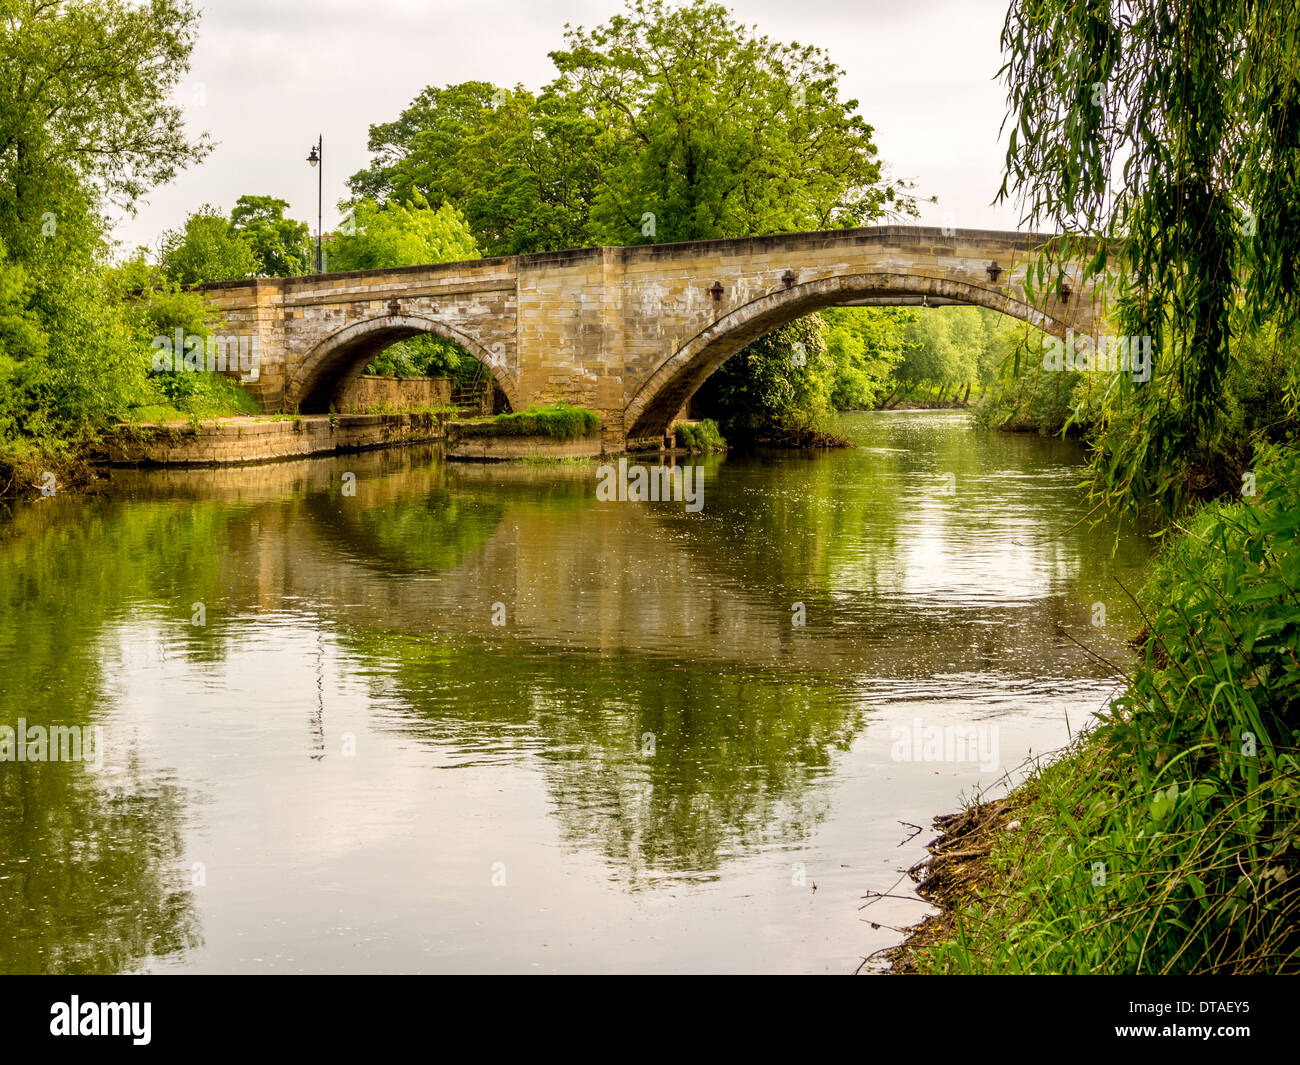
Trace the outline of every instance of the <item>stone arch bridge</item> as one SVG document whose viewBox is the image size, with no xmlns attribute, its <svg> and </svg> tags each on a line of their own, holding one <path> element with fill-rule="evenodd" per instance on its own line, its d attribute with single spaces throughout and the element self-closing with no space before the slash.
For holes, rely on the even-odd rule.
<svg viewBox="0 0 1300 1065">
<path fill-rule="evenodd" d="M 600 413 L 607 450 L 660 441 L 693 393 L 714 370 L 748 342 L 796 318 L 833 305 L 980 305 L 1020 318 L 1056 336 L 1091 333 L 1100 313 L 1096 294 L 1067 269 L 1066 286 L 1029 305 L 1023 285 L 1030 260 L 1053 239 L 1050 235 L 903 226 L 878 227 L 669 244 L 587 248 L 451 263 L 290 278 L 251 279 L 206 285 L 204 294 L 226 319 L 226 333 L 252 336 L 259 361 L 259 379 L 246 385 L 268 411 L 326 412 L 378 352 L 397 340 L 427 332 L 456 342 L 485 364 L 512 409 L 562 400 Z"/>
</svg>

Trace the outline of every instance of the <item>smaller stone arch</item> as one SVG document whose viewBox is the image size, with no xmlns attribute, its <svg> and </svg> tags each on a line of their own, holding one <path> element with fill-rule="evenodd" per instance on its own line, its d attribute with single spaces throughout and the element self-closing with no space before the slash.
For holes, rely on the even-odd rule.
<svg viewBox="0 0 1300 1065">
<path fill-rule="evenodd" d="M 496 385 L 504 394 L 512 409 L 518 410 L 518 384 L 514 376 L 499 365 L 500 361 L 477 340 L 447 322 L 415 314 L 391 314 L 352 323 L 323 339 L 299 360 L 285 388 L 284 406 L 288 409 L 299 409 L 304 413 L 321 413 L 336 405 L 351 383 L 377 354 L 395 342 L 422 334 L 437 335 L 460 346 L 484 364 Z"/>
<path fill-rule="evenodd" d="M 947 278 L 885 272 L 865 272 L 824 278 L 772 292 L 724 315 L 685 343 L 650 375 L 625 408 L 624 422 L 629 440 L 662 436 L 681 407 L 719 366 L 750 342 L 787 323 L 824 308 L 864 298 L 880 299 L 883 306 L 888 298 L 926 296 L 954 303 L 982 306 L 1019 318 L 1053 335 L 1064 336 L 1068 324 L 1010 295 L 1004 288 L 991 288 Z"/>
</svg>

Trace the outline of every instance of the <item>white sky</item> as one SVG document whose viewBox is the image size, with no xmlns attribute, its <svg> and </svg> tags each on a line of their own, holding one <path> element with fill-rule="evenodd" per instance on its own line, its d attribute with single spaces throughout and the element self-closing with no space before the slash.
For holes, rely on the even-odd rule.
<svg viewBox="0 0 1300 1065">
<path fill-rule="evenodd" d="M 121 219 L 114 232 L 124 249 L 148 245 L 204 202 L 228 211 L 240 194 L 270 194 L 290 201 L 292 215 L 316 225 L 317 174 L 304 161 L 319 132 L 324 136 L 325 230 L 339 221 L 334 204 L 346 194 L 346 178 L 368 163 L 368 125 L 393 120 L 423 87 L 477 79 L 538 89 L 554 76 L 547 52 L 563 47 L 563 24 L 595 26 L 623 8 L 617 0 L 207 0 L 190 72 L 178 92 L 193 131 L 206 130 L 219 145 L 206 161 L 151 193 L 133 218 Z M 855 98 L 893 175 L 915 179 L 918 195 L 938 195 L 939 203 L 923 205 L 922 223 L 966 228 L 1017 229 L 1015 204 L 989 206 L 1001 182 L 1003 147 L 997 134 L 1005 111 L 1005 89 L 994 79 L 1001 62 L 998 42 L 1007 0 L 731 0 L 735 15 L 775 40 L 821 45 L 844 70 L 843 96 Z"/>
</svg>

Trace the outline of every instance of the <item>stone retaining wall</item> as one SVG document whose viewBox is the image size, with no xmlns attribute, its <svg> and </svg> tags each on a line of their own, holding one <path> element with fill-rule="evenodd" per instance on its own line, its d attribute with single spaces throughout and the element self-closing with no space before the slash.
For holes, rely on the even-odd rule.
<svg viewBox="0 0 1300 1065">
<path fill-rule="evenodd" d="M 568 440 L 560 440 L 544 435 L 462 435 L 458 428 L 464 423 L 452 422 L 447 423 L 446 458 L 450 460 L 471 461 L 501 461 L 531 459 L 598 458 L 605 454 L 600 434 Z"/>
<path fill-rule="evenodd" d="M 389 414 L 339 414 L 332 419 L 325 414 L 278 419 L 229 418 L 199 423 L 197 429 L 186 423 L 122 427 L 106 444 L 107 459 L 113 464 L 203 466 L 234 465 L 288 459 L 340 451 L 353 451 L 442 439 L 444 419 L 427 411 Z"/>
<path fill-rule="evenodd" d="M 343 412 L 362 412 L 374 408 L 386 408 L 396 411 L 422 407 L 447 406 L 451 403 L 452 383 L 449 378 L 400 378 L 391 376 L 363 375 L 352 381 L 341 398 L 339 408 Z"/>
</svg>

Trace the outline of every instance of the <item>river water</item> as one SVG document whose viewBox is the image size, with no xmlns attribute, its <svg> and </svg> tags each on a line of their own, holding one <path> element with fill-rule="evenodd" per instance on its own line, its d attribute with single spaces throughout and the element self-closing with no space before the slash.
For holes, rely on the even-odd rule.
<svg viewBox="0 0 1300 1065">
<path fill-rule="evenodd" d="M 0 761 L 0 972 L 209 972 L 620 971 L 851 972 L 929 910 L 908 897 L 861 906 L 869 890 L 911 895 L 901 871 L 923 856 L 930 818 L 1062 744 L 1108 700 L 1135 620 L 1124 590 L 1138 584 L 1146 544 L 1083 523 L 1082 453 L 1073 443 L 976 431 L 959 412 L 905 412 L 846 416 L 854 451 L 703 458 L 704 505 L 597 501 L 592 465 L 447 465 L 434 446 L 218 471 L 115 471 L 102 493 L 64 494 L 0 511 L 0 726 L 79 728 L 83 761 Z"/>
</svg>

